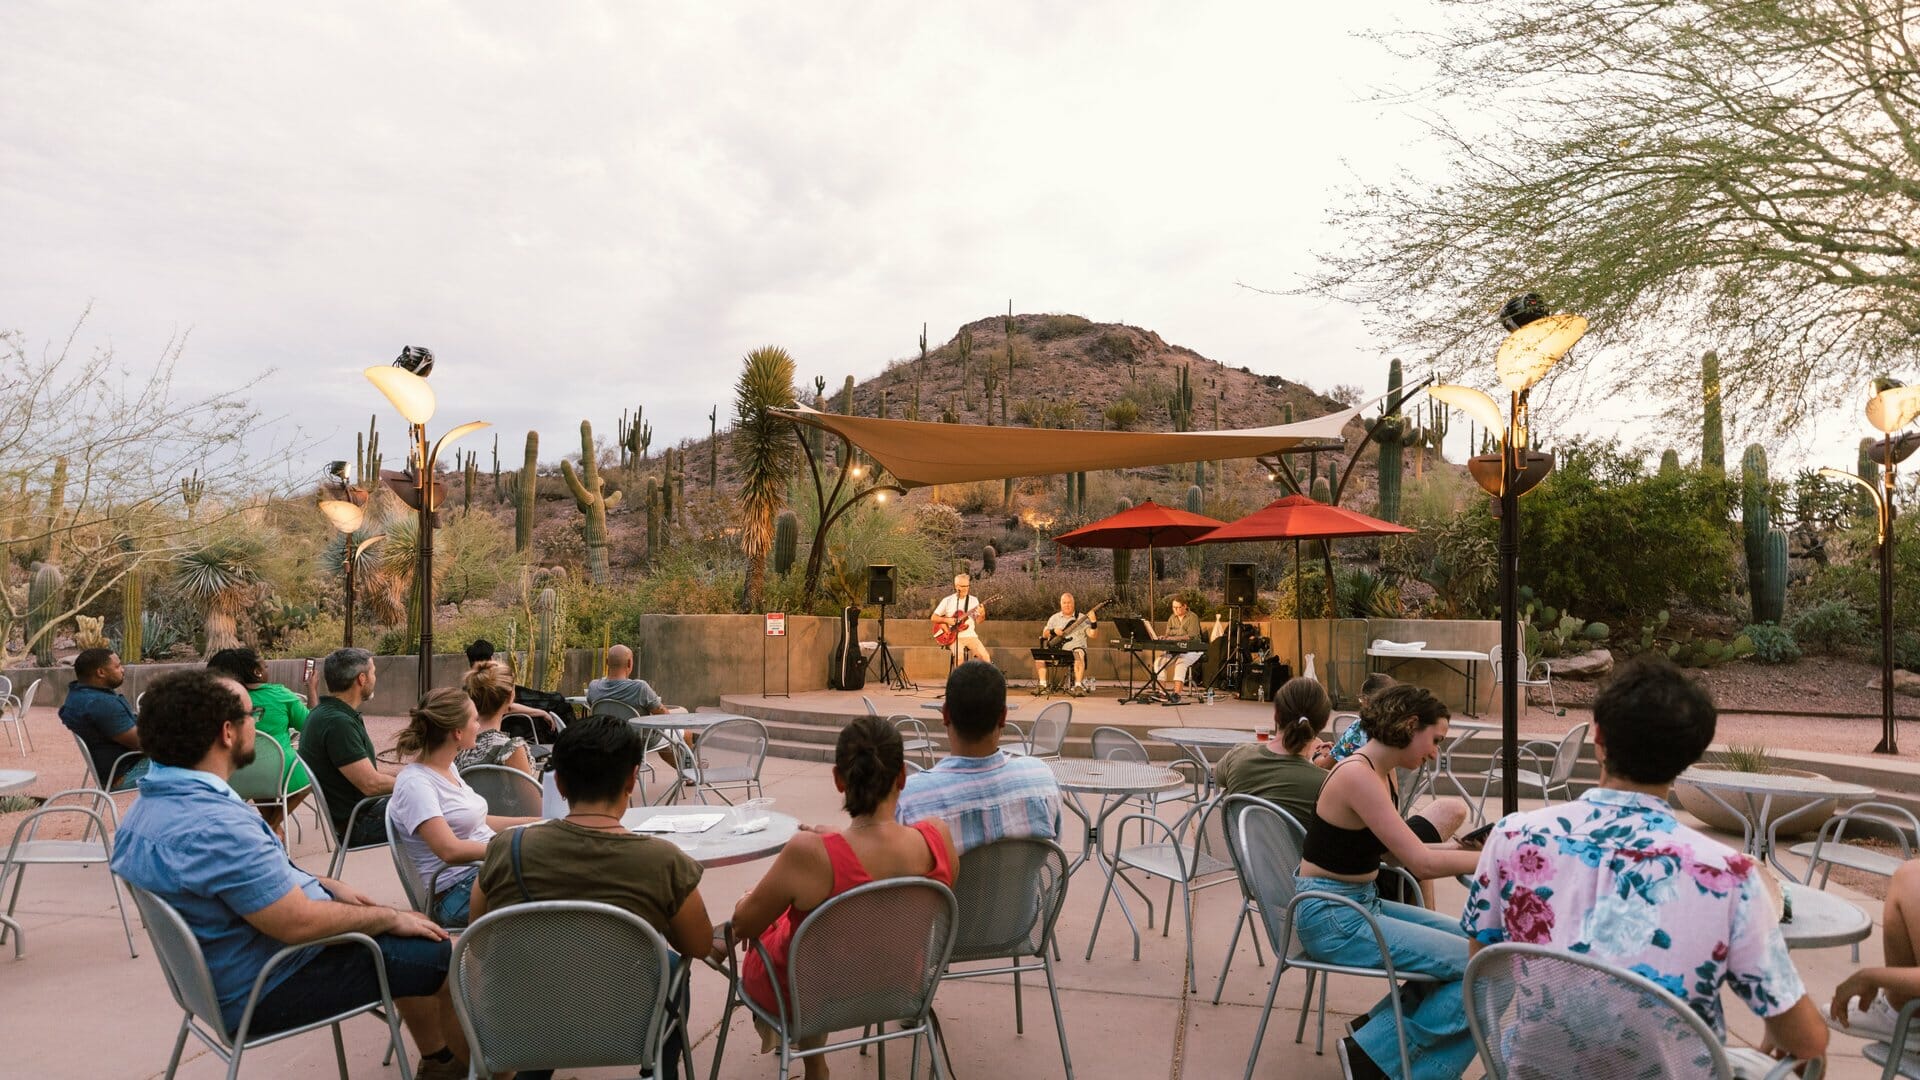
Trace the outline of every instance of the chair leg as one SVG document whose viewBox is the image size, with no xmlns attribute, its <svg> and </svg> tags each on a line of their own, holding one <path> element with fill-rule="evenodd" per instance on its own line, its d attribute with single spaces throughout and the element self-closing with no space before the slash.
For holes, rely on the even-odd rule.
<svg viewBox="0 0 1920 1080">
<path fill-rule="evenodd" d="M 1024 1031 L 1021 973 L 1017 970 L 1013 973 L 1014 999 L 1016 1007 L 1016 1034 L 1023 1035 Z M 1020 957 L 1013 957 L 1013 965 L 1016 969 L 1020 968 Z"/>
<path fill-rule="evenodd" d="M 240 1065 L 243 1052 L 243 1046 L 235 1045 L 232 1054 L 228 1061 L 227 1080 L 238 1080 L 240 1073 Z"/>
<path fill-rule="evenodd" d="M 172 1080 L 176 1074 L 188 1035 L 191 1018 L 191 1013 L 184 1013 L 182 1023 L 176 1039 L 175 1045 L 164 1076 L 165 1080 Z"/>
<path fill-rule="evenodd" d="M 6 914 L 10 919 L 14 915 L 26 868 L 26 864 L 17 864 L 14 869 L 14 886 L 7 907 Z"/>
<path fill-rule="evenodd" d="M 1296 1030 L 1295 1044 L 1302 1044 L 1304 1037 L 1304 1029 L 1310 1016 L 1314 989 L 1320 973 L 1312 969 L 1307 970 L 1307 980 L 1300 1011 L 1301 1015 Z M 1278 969 L 1284 972 L 1284 964 Z"/>
<path fill-rule="evenodd" d="M 1104 916 L 1108 900 L 1114 893 L 1115 889 L 1113 879 L 1115 874 L 1114 867 L 1110 864 L 1108 868 L 1107 878 L 1101 901 L 1090 936 L 1088 948 L 1084 959 L 1090 961 L 1091 957 Z"/>
<path fill-rule="evenodd" d="M 1165 904 L 1165 911 L 1170 913 L 1172 909 L 1176 882 L 1169 879 Z M 1163 921 L 1163 937 L 1169 936 L 1170 928 L 1170 918 Z"/>
<path fill-rule="evenodd" d="M 1318 1006 L 1318 1020 L 1316 1040 L 1316 1055 L 1322 1055 L 1324 1051 L 1324 1042 L 1327 1007 L 1327 992 L 1330 981 L 1330 976 L 1320 981 Z M 1404 1074 L 1411 1076 L 1411 1072 Z"/>
<path fill-rule="evenodd" d="M 109 873 L 110 886 L 113 890 L 117 906 L 123 926 L 123 930 L 129 948 L 130 958 L 138 958 L 137 948 L 134 943 L 126 910 L 124 897 L 118 887 L 118 878 Z"/>
<path fill-rule="evenodd" d="M 1072 1080 L 1074 1074 L 1069 1052 L 1063 1014 L 1051 962 L 1043 951 L 1042 959 L 1055 1019 L 1067 1080 Z"/>
<path fill-rule="evenodd" d="M 1243 1080 L 1252 1080 L 1257 1059 L 1268 1021 L 1270 1017 L 1278 987 L 1285 970 L 1283 965 L 1277 968 L 1271 980 L 1253 1040 Z M 1309 971 L 1310 980 L 1316 972 Z"/>
<path fill-rule="evenodd" d="M 340 1025 L 336 1023 L 331 1026 L 332 1038 L 335 1050 L 340 1080 L 349 1080 L 349 1076 Z"/>
<path fill-rule="evenodd" d="M 1197 988 L 1195 968 L 1192 906 L 1190 887 L 1184 881 L 1181 885 L 1181 897 L 1186 935 L 1186 992 L 1191 993 Z"/>
<path fill-rule="evenodd" d="M 1236 921 L 1235 928 L 1224 959 L 1212 1003 L 1218 1006 L 1222 996 L 1225 982 L 1239 939 L 1248 919 L 1249 913 L 1245 899 Z"/>
<path fill-rule="evenodd" d="M 710 1080 L 717 1080 L 727 1041 L 731 1016 L 736 1004 L 734 989 L 730 986 L 723 1010 L 712 1061 Z M 693 1080 L 693 1075 L 689 1074 L 688 1080 Z M 782 1080 L 786 1077 L 783 1071 Z"/>
</svg>

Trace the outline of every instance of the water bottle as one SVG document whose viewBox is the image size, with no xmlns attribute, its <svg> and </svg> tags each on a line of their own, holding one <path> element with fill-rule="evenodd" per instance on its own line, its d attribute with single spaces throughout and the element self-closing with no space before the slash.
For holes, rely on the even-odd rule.
<svg viewBox="0 0 1920 1080">
<path fill-rule="evenodd" d="M 1097 681 L 1093 676 L 1088 676 L 1086 680 L 1086 690 L 1090 695 L 1097 690 Z"/>
</svg>

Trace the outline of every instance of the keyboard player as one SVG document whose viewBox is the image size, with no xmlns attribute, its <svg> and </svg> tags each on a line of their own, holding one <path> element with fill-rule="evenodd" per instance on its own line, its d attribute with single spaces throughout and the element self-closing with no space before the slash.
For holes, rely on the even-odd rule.
<svg viewBox="0 0 1920 1080">
<path fill-rule="evenodd" d="M 1171 615 L 1166 624 L 1165 640 L 1193 643 L 1202 642 L 1200 616 L 1191 610 L 1182 599 L 1174 598 L 1171 602 Z M 1182 692 L 1192 665 L 1204 655 L 1203 651 L 1164 654 L 1157 662 L 1154 670 L 1157 678 L 1171 668 L 1171 679 L 1164 680 L 1170 693 L 1177 698 Z"/>
</svg>

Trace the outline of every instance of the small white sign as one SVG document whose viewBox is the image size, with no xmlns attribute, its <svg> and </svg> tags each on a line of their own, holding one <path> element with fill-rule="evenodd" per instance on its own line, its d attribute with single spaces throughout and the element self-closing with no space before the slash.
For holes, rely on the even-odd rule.
<svg viewBox="0 0 1920 1080">
<path fill-rule="evenodd" d="M 786 615 L 782 612 L 767 612 L 766 617 L 766 637 L 784 637 L 786 633 Z"/>
</svg>

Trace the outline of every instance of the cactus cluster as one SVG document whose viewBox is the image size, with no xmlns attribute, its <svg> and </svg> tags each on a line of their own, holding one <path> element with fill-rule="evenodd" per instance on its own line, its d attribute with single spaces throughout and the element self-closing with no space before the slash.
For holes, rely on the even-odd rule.
<svg viewBox="0 0 1920 1080">
<path fill-rule="evenodd" d="M 463 478 L 463 511 L 470 514 L 472 507 L 473 493 L 479 482 L 479 469 L 476 451 L 464 454 L 462 470 Z"/>
<path fill-rule="evenodd" d="M 644 405 L 636 405 L 630 413 L 625 409 L 618 423 L 618 441 L 620 449 L 622 470 L 629 471 L 647 459 L 652 437 L 651 424 L 643 419 Z"/>
<path fill-rule="evenodd" d="M 377 413 L 370 416 L 369 428 L 364 436 L 356 434 L 355 474 L 354 485 L 362 490 L 371 492 L 377 488 L 382 463 L 377 426 Z"/>
<path fill-rule="evenodd" d="M 1783 529 L 1771 527 L 1771 493 L 1765 450 L 1756 443 L 1747 447 L 1742 459 L 1742 523 L 1753 622 L 1778 624 L 1783 616 L 1787 581 L 1787 536 Z"/>
<path fill-rule="evenodd" d="M 1169 394 L 1168 405 L 1171 423 L 1176 432 L 1192 431 L 1193 413 L 1193 396 L 1190 378 L 1190 362 L 1183 365 L 1179 373 L 1177 384 Z"/>
<path fill-rule="evenodd" d="M 196 468 L 190 477 L 182 477 L 178 482 L 189 522 L 193 520 L 197 506 L 204 494 L 205 484 Z M 56 493 L 64 488 L 66 459 L 62 457 L 56 466 Z M 50 517 L 57 516 L 52 509 L 53 497 L 50 495 Z"/>
<path fill-rule="evenodd" d="M 562 460 L 562 475 L 584 519 L 583 526 L 590 580 L 596 585 L 606 585 L 609 579 L 609 539 L 606 522 L 606 509 L 621 502 L 621 493 L 617 491 L 610 495 L 605 492 L 605 482 L 598 469 L 590 421 L 583 420 L 580 425 L 582 449 L 582 466 L 577 472 L 570 461 Z"/>
</svg>

